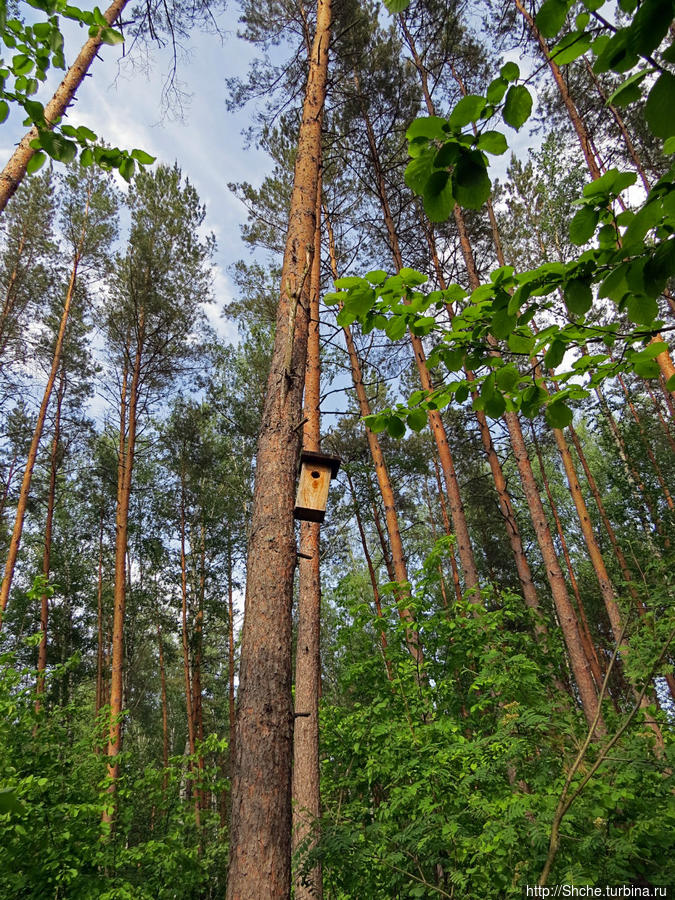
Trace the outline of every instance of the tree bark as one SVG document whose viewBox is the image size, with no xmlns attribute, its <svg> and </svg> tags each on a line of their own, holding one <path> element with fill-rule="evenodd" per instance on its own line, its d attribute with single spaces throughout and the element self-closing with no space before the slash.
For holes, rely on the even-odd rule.
<svg viewBox="0 0 675 900">
<path fill-rule="evenodd" d="M 297 150 L 274 347 L 258 443 L 255 483 L 248 551 L 245 617 L 242 636 L 235 761 L 232 782 L 232 803 L 227 900 L 282 900 L 291 894 L 291 778 L 293 719 L 291 696 L 291 613 L 296 552 L 293 516 L 296 470 L 300 446 L 299 423 L 301 419 L 307 343 L 307 281 L 314 243 L 317 185 L 320 159 L 322 110 L 324 105 L 331 18 L 331 0 L 318 0 L 316 29 L 313 42 Z"/>
<path fill-rule="evenodd" d="M 63 116 L 78 90 L 103 42 L 99 36 L 89 38 L 82 47 L 75 61 L 70 67 L 53 96 L 44 108 L 44 116 L 49 130 L 53 129 L 55 123 Z M 25 176 L 28 163 L 37 151 L 29 145 L 40 135 L 38 130 L 34 125 L 23 137 L 0 175 L 0 214 L 4 209 Z M 115 0 L 103 14 L 109 25 L 113 25 L 120 16 L 128 0 Z"/>
<path fill-rule="evenodd" d="M 55 503 L 57 474 L 59 466 L 60 432 L 61 412 L 66 383 L 65 374 L 61 368 L 54 422 L 54 430 L 50 458 L 50 471 L 45 529 L 43 556 L 43 575 L 47 582 L 50 576 L 53 521 Z M 47 661 L 47 641 L 49 608 L 48 595 L 46 591 L 41 596 L 41 604 L 40 627 L 41 638 L 38 650 L 36 692 L 38 696 L 36 703 L 36 710 L 40 709 L 40 695 L 44 693 L 44 683 Z"/>
<path fill-rule="evenodd" d="M 315 522 L 300 522 L 298 613 L 295 676 L 295 706 L 300 715 L 295 719 L 293 745 L 293 853 L 300 854 L 308 852 L 317 843 L 314 833 L 321 812 L 319 773 L 319 701 L 321 690 L 320 626 L 321 618 L 320 541 L 320 524 Z M 316 205 L 316 222 L 309 297 L 309 312 L 304 407 L 303 450 L 320 453 L 320 332 L 319 309 L 321 271 L 321 203 L 322 177 L 319 169 Z M 297 900 L 319 900 L 323 897 L 322 868 L 319 863 L 304 875 L 298 867 L 294 877 L 294 895 Z"/>
<path fill-rule="evenodd" d="M 128 539 L 128 523 L 138 412 L 139 388 L 144 336 L 144 313 L 141 309 L 131 380 L 127 393 L 127 377 L 123 377 L 120 410 L 120 447 L 118 465 L 118 484 L 116 518 L 115 573 L 113 601 L 114 605 L 111 658 L 110 719 L 107 753 L 108 757 L 109 799 L 103 813 L 102 822 L 112 824 L 114 813 L 116 786 L 119 770 L 118 756 L 121 751 L 122 729 L 124 654 L 124 626 L 126 599 L 126 562 Z"/>
</svg>

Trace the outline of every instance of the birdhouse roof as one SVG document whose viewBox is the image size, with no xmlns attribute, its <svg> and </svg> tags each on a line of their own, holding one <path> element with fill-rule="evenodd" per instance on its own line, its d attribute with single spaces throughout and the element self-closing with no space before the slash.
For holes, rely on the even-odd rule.
<svg viewBox="0 0 675 900">
<path fill-rule="evenodd" d="M 335 478 L 340 467 L 341 461 L 340 457 L 313 451 L 303 451 L 300 458 L 300 465 L 306 463 L 310 465 L 315 464 L 331 467 L 331 477 Z"/>
</svg>

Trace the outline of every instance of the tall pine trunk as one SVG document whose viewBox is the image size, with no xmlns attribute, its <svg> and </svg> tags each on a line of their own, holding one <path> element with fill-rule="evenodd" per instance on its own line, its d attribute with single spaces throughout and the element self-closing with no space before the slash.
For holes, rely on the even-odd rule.
<svg viewBox="0 0 675 900">
<path fill-rule="evenodd" d="M 246 607 L 242 637 L 235 753 L 232 782 L 232 803 L 227 900 L 282 900 L 291 894 L 291 788 L 293 713 L 291 694 L 291 665 L 292 643 L 291 614 L 296 553 L 293 512 L 306 360 L 307 330 L 307 285 L 314 244 L 317 187 L 321 146 L 321 123 L 325 94 L 331 18 L 331 0 L 318 0 L 317 18 L 299 134 L 274 345 L 257 449 L 256 472 L 247 563 Z"/>
<path fill-rule="evenodd" d="M 298 610 L 295 677 L 295 706 L 298 713 L 295 720 L 293 744 L 293 852 L 307 851 L 316 844 L 312 831 L 317 825 L 320 813 L 319 754 L 319 727 L 318 718 L 321 681 L 320 634 L 321 583 L 320 578 L 320 524 L 315 522 L 300 522 L 300 535 Z M 303 450 L 320 453 L 320 333 L 319 310 L 321 267 L 321 171 L 319 171 L 317 190 L 315 238 L 311 273 L 304 406 Z M 299 870 L 294 877 L 294 895 L 297 900 L 321 900 L 323 893 L 321 864 L 317 864 L 304 876 Z"/>
</svg>

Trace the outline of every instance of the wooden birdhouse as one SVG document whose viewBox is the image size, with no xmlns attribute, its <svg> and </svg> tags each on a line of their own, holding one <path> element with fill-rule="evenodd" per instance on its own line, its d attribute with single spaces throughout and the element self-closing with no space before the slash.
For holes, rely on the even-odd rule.
<svg viewBox="0 0 675 900">
<path fill-rule="evenodd" d="M 330 482 L 338 473 L 341 458 L 316 452 L 303 451 L 300 460 L 300 474 L 294 514 L 295 519 L 322 523 L 324 519 Z"/>
</svg>

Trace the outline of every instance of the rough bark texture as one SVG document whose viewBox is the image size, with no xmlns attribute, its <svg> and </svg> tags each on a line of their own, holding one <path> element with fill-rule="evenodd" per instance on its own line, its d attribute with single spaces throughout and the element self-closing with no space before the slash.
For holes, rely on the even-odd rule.
<svg viewBox="0 0 675 900">
<path fill-rule="evenodd" d="M 291 894 L 291 775 L 293 720 L 291 696 L 291 612 L 296 552 L 293 513 L 297 462 L 299 454 L 307 335 L 307 281 L 314 243 L 316 195 L 320 158 L 322 108 L 324 104 L 331 17 L 331 0 L 318 0 L 317 19 L 299 137 L 277 316 L 275 341 L 257 449 L 256 473 L 247 564 L 246 606 L 242 637 L 236 743 L 232 783 L 231 841 L 227 889 L 227 900 L 282 900 Z"/>
<path fill-rule="evenodd" d="M 50 457 L 50 471 L 44 541 L 42 574 L 47 581 L 50 577 L 53 524 L 53 518 L 55 505 L 57 473 L 59 465 L 60 433 L 61 411 L 66 382 L 65 375 L 61 370 L 54 421 L 54 429 Z M 47 640 L 49 609 L 48 596 L 45 591 L 41 597 L 40 631 L 41 639 L 38 647 L 37 676 L 36 692 L 38 696 L 36 703 L 36 710 L 40 705 L 39 695 L 44 694 L 44 678 L 47 662 Z"/>
<path fill-rule="evenodd" d="M 320 578 L 320 523 L 302 522 L 300 528 L 300 542 L 297 641 L 295 675 L 295 706 L 298 713 L 294 727 L 293 756 L 293 852 L 306 851 L 313 847 L 312 831 L 320 816 L 319 753 L 319 729 L 318 716 L 321 681 L 320 634 L 321 583 Z M 320 172 L 317 188 L 316 223 L 310 289 L 304 407 L 303 450 L 320 452 L 320 338 L 319 305 L 321 269 L 321 176 Z M 294 875 L 294 895 L 297 900 L 321 900 L 323 895 L 321 866 L 317 865 L 304 876 L 299 869 Z"/>
<path fill-rule="evenodd" d="M 85 42 L 73 64 L 71 65 L 52 98 L 45 107 L 44 114 L 48 127 L 53 128 L 55 122 L 63 116 L 75 95 L 102 44 L 100 37 L 91 37 Z M 39 136 L 38 128 L 32 127 L 23 137 L 0 175 L 0 213 L 4 210 L 8 202 L 15 192 L 25 175 L 27 164 L 37 151 L 29 145 Z M 103 14 L 109 25 L 113 24 L 120 16 L 128 0 L 115 0 Z"/>
<path fill-rule="evenodd" d="M 117 757 L 121 750 L 122 732 L 121 718 L 124 690 L 123 678 L 124 662 L 124 626 L 126 599 L 126 563 L 128 536 L 128 521 L 138 412 L 137 408 L 143 344 L 143 316 L 141 312 L 133 369 L 127 396 L 127 376 L 122 379 L 120 418 L 120 438 L 116 519 L 115 568 L 113 601 L 114 605 L 111 658 L 110 718 L 107 754 L 110 800 L 103 814 L 103 823 L 111 823 L 114 815 L 114 799 L 118 774 L 118 762 Z"/>
</svg>

